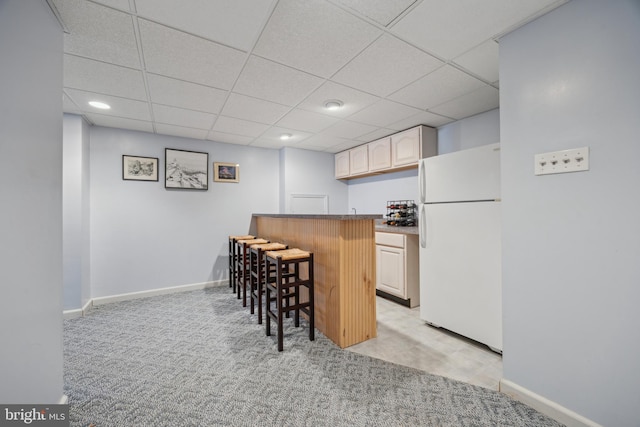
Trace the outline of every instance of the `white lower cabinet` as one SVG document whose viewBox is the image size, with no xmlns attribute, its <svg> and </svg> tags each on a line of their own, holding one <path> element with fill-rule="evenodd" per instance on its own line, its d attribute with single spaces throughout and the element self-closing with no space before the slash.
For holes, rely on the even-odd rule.
<svg viewBox="0 0 640 427">
<path fill-rule="evenodd" d="M 410 307 L 418 306 L 420 301 L 419 290 L 419 284 L 418 239 L 417 235 L 380 232 L 376 232 L 376 289 L 395 298 L 394 300 Z"/>
</svg>

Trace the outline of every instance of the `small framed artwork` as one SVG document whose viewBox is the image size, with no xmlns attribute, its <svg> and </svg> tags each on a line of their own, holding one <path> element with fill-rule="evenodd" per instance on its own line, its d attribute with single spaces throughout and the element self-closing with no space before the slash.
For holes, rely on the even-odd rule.
<svg viewBox="0 0 640 427">
<path fill-rule="evenodd" d="M 208 153 L 165 148 L 165 188 L 179 189 L 208 190 Z"/>
<path fill-rule="evenodd" d="M 234 163 L 230 163 L 214 162 L 213 166 L 214 168 L 214 182 L 230 182 L 239 183 L 239 164 Z"/>
<path fill-rule="evenodd" d="M 158 158 L 123 155 L 122 158 L 122 180 L 147 181 L 158 181 Z"/>
</svg>

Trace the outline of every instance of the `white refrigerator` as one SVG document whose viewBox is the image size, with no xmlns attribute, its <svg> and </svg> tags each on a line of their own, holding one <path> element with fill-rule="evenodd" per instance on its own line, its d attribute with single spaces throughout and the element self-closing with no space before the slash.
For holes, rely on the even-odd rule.
<svg viewBox="0 0 640 427">
<path fill-rule="evenodd" d="M 497 143 L 423 159 L 419 165 L 419 183 L 420 195 L 419 218 L 420 260 L 420 317 L 429 324 L 446 329 L 484 344 L 497 352 L 502 352 L 501 236 L 500 169 L 500 144 Z"/>
</svg>

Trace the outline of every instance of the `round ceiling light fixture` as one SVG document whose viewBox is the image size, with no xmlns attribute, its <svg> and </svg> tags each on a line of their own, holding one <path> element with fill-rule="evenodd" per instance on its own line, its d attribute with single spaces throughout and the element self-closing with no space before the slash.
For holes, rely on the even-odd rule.
<svg viewBox="0 0 640 427">
<path fill-rule="evenodd" d="M 107 104 L 102 102 L 96 101 L 91 101 L 90 100 L 89 105 L 95 108 L 102 109 L 108 109 L 112 108 Z"/>
<path fill-rule="evenodd" d="M 289 140 L 293 135 L 289 133 L 283 133 L 285 134 L 281 134 L 280 139 L 283 140 Z"/>
<path fill-rule="evenodd" d="M 333 111 L 339 109 L 345 104 L 341 101 L 336 99 L 331 99 L 333 100 L 329 100 L 325 101 L 324 106 L 325 109 Z"/>
</svg>

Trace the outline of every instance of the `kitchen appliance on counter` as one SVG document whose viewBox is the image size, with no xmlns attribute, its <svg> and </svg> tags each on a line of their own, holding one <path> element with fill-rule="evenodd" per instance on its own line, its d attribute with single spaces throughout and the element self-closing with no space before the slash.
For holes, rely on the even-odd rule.
<svg viewBox="0 0 640 427">
<path fill-rule="evenodd" d="M 496 352 L 502 352 L 501 246 L 500 159 L 500 145 L 497 143 L 423 159 L 419 164 L 419 176 L 420 202 L 419 206 L 420 276 L 420 317 L 431 325 L 444 328 L 487 345 Z"/>
</svg>

